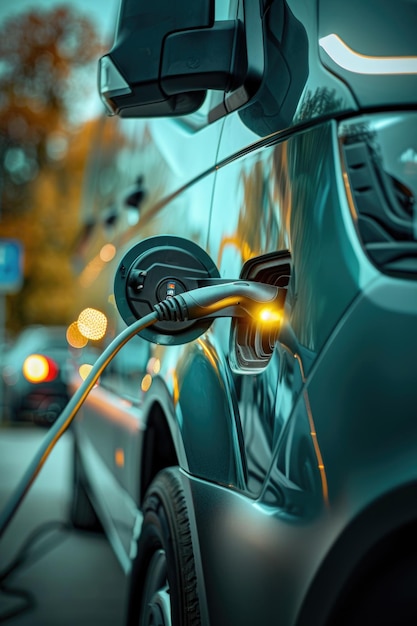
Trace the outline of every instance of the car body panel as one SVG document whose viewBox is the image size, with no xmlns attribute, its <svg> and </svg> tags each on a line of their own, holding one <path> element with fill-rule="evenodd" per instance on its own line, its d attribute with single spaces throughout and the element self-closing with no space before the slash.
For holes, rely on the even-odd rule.
<svg viewBox="0 0 417 626">
<path fill-rule="evenodd" d="M 350 5 L 324 0 L 317 2 L 271 2 L 266 31 L 267 70 L 259 92 L 248 105 L 208 125 L 201 116 L 168 120 L 119 120 L 129 146 L 121 196 L 140 180 L 144 190 L 137 207 L 126 208 L 120 200 L 111 229 L 103 227 L 99 205 L 95 206 L 93 237 L 83 251 L 84 268 L 80 275 L 80 307 L 88 304 L 105 310 L 108 320 L 107 342 L 124 327 L 113 300 L 113 277 L 123 255 L 142 239 L 159 234 L 181 236 L 196 243 L 210 255 L 223 278 L 238 279 L 248 261 L 255 267 L 279 252 L 289 262 L 284 313 L 267 367 L 242 372 L 230 356 L 237 347 L 231 319 L 217 318 L 206 333 L 187 345 L 157 346 L 135 337 L 111 363 L 80 411 L 74 428 L 84 464 L 103 512 L 104 525 L 125 570 L 129 571 L 141 525 L 141 502 L 155 472 L 169 462 L 179 466 L 189 506 L 203 625 L 250 624 L 273 621 L 298 626 L 327 623 L 344 589 L 352 590 L 352 578 L 378 542 L 388 546 L 392 534 L 417 521 L 413 492 L 417 481 L 414 364 L 417 346 L 416 237 L 412 232 L 416 152 L 415 73 L 365 74 L 340 67 L 319 42 L 336 33 L 357 53 L 370 56 L 416 56 L 410 28 L 388 39 L 387 15 L 393 16 L 394 6 L 386 2 L 357 5 L 364 22 L 357 27 Z M 378 185 L 387 174 L 401 206 L 389 205 L 388 212 L 402 209 L 409 217 L 392 218 L 408 235 L 399 242 L 395 230 L 379 229 L 379 199 L 375 211 L 379 241 L 367 241 L 357 197 L 370 191 L 366 183 L 355 190 L 345 151 L 352 138 L 368 145 Z M 108 241 L 115 247 L 115 257 L 88 278 L 89 265 Z M 386 246 L 401 249 L 400 260 L 385 265 L 374 252 Z M 231 17 L 242 12 L 242 2 L 231 4 Z M 417 4 L 409 1 L 401 19 L 414 12 Z M 368 43 L 371 17 L 378 16 Z"/>
</svg>

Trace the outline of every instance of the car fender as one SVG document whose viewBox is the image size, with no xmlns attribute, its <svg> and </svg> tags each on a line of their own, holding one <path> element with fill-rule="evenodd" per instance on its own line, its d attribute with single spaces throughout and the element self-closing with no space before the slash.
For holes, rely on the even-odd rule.
<svg viewBox="0 0 417 626">
<path fill-rule="evenodd" d="M 240 445 L 237 409 L 231 376 L 227 368 L 226 358 L 214 348 L 212 335 L 207 334 L 187 346 L 181 347 L 177 360 L 162 364 L 161 375 L 153 379 L 152 384 L 144 399 L 143 409 L 146 416 L 144 423 L 148 423 L 150 416 L 156 405 L 162 410 L 170 430 L 179 465 L 185 471 L 197 477 L 228 485 L 243 486 L 243 464 Z M 143 445 L 145 450 L 147 444 L 145 439 Z"/>
</svg>

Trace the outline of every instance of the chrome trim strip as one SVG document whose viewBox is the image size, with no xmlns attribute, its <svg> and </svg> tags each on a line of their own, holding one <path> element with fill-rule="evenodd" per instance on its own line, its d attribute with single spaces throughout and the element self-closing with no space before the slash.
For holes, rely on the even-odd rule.
<svg viewBox="0 0 417 626">
<path fill-rule="evenodd" d="M 353 50 L 336 34 L 330 34 L 319 39 L 319 44 L 331 59 L 338 65 L 348 71 L 361 74 L 375 75 L 417 74 L 417 56 L 409 57 L 380 57 L 363 55 Z"/>
</svg>

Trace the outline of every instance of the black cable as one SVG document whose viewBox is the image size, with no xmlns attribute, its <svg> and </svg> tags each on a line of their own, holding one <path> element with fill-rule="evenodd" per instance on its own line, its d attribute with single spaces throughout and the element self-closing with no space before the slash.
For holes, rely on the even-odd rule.
<svg viewBox="0 0 417 626">
<path fill-rule="evenodd" d="M 33 594 L 27 590 L 9 586 L 8 579 L 19 572 L 24 566 L 31 565 L 57 545 L 57 540 L 62 541 L 65 537 L 60 537 L 55 534 L 49 538 L 54 540 L 45 547 L 45 543 L 42 543 L 42 548 L 38 548 L 35 552 L 32 550 L 34 542 L 41 540 L 42 536 L 53 531 L 68 531 L 72 530 L 72 526 L 62 521 L 50 521 L 37 528 L 30 533 L 14 558 L 11 562 L 4 570 L 0 572 L 0 590 L 4 595 L 13 596 L 22 599 L 24 603 L 1 614 L 0 615 L 0 623 L 4 623 L 8 620 L 18 616 L 27 611 L 36 607 L 36 600 Z"/>
<path fill-rule="evenodd" d="M 55 530 L 63 530 L 70 531 L 74 528 L 71 525 L 61 520 L 46 522 L 39 527 L 33 530 L 28 536 L 20 548 L 16 556 L 6 568 L 2 571 L 0 571 L 0 585 L 17 570 L 24 566 L 30 560 L 29 565 L 45 554 L 44 550 L 38 555 L 36 552 L 34 556 L 30 551 L 34 542 L 38 541 L 44 534 L 49 533 Z"/>
</svg>

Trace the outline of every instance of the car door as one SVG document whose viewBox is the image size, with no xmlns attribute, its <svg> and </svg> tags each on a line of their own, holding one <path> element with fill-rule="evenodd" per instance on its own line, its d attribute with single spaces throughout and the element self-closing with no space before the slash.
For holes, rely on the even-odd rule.
<svg viewBox="0 0 417 626">
<path fill-rule="evenodd" d="M 223 278 L 239 278 L 246 262 L 253 260 L 256 274 L 256 259 L 265 266 L 265 257 L 269 267 L 263 277 L 263 281 L 286 287 L 291 264 L 289 235 L 285 215 L 285 198 L 279 197 L 286 187 L 279 189 L 272 174 L 277 156 L 277 148 L 254 143 L 257 137 L 243 125 L 233 114 L 226 120 L 221 149 L 230 155 L 220 164 L 216 181 L 209 240 L 209 252 L 217 265 Z M 277 382 L 282 374 L 283 355 L 276 348 L 270 355 L 269 363 L 264 371 L 258 371 L 262 365 L 251 351 L 249 370 L 244 373 L 235 367 L 234 382 L 242 439 L 244 443 L 244 465 L 246 469 L 246 488 L 253 497 L 259 495 L 271 462 L 274 446 L 283 424 L 275 419 L 275 408 L 277 400 Z M 221 339 L 224 352 L 233 358 L 229 351 L 229 343 L 234 323 L 228 320 L 217 320 L 215 331 Z M 231 351 L 257 349 L 249 343 L 255 338 L 246 335 L 241 341 L 246 345 L 237 346 L 236 334 L 230 346 Z M 230 156 L 231 150 L 243 147 L 238 144 L 237 137 L 241 143 L 245 140 L 253 147 L 245 156 Z M 243 277 L 253 277 L 253 273 Z"/>
<path fill-rule="evenodd" d="M 276 334 L 269 338 L 269 363 L 260 372 L 255 358 L 256 334 L 243 335 L 243 344 L 235 343 L 239 333 L 232 334 L 234 321 L 216 320 L 216 331 L 234 372 L 234 391 L 238 408 L 247 477 L 246 489 L 251 496 L 262 494 L 273 461 L 277 460 L 280 487 L 275 496 L 287 488 L 295 492 L 307 484 L 321 498 L 327 498 L 326 477 L 311 415 L 306 387 L 309 373 L 327 339 L 357 292 L 357 266 L 351 243 L 346 235 L 346 210 L 337 175 L 338 156 L 335 147 L 335 125 L 331 122 L 322 122 L 308 129 L 295 130 L 290 136 L 272 135 L 262 140 L 244 126 L 238 114 L 233 114 L 226 119 L 222 137 L 214 197 L 208 249 L 219 268 L 222 277 L 236 278 L 240 275 L 274 283 L 285 288 L 287 292 L 283 319 Z M 249 351 L 252 363 L 245 369 L 236 364 L 234 353 Z M 307 446 L 297 445 L 301 438 Z"/>
</svg>

